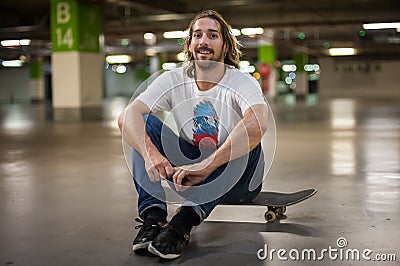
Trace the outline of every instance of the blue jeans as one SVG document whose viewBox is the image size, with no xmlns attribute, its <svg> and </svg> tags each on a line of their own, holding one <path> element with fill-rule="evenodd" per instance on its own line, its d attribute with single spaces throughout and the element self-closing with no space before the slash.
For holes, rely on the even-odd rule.
<svg viewBox="0 0 400 266">
<path fill-rule="evenodd" d="M 183 206 L 191 206 L 199 216 L 201 221 L 208 217 L 212 210 L 220 203 L 231 204 L 238 204 L 250 202 L 258 195 L 261 190 L 262 182 L 264 171 L 264 158 L 260 143 L 245 156 L 241 157 L 219 167 L 207 176 L 201 183 L 182 192 L 176 192 L 171 180 L 169 184 L 170 189 L 181 197 Z M 209 155 L 212 151 L 201 150 L 200 148 L 191 144 L 179 137 L 156 117 L 152 115 L 144 116 L 147 133 L 156 147 L 171 163 L 174 166 L 196 163 L 202 160 Z M 139 215 L 142 219 L 144 211 L 151 207 L 159 207 L 167 212 L 165 188 L 160 182 L 155 183 L 151 182 L 145 169 L 143 157 L 133 148 L 131 157 L 133 178 L 138 195 L 138 205 Z"/>
</svg>

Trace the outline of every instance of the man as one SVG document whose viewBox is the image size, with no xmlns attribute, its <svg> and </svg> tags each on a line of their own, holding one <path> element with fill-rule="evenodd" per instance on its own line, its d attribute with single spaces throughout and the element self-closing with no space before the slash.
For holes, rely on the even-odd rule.
<svg viewBox="0 0 400 266">
<path fill-rule="evenodd" d="M 124 139 L 132 148 L 132 173 L 139 196 L 138 203 L 139 215 L 144 222 L 133 242 L 133 251 L 146 250 L 163 258 L 172 259 L 180 257 L 189 244 L 189 238 L 192 227 L 200 224 L 219 203 L 240 203 L 249 202 L 260 192 L 264 169 L 263 155 L 260 142 L 267 128 L 268 109 L 258 84 L 250 75 L 241 73 L 237 68 L 241 54 L 237 40 L 230 31 L 230 27 L 220 14 L 212 10 L 207 10 L 196 16 L 189 25 L 189 34 L 185 42 L 185 49 L 187 64 L 180 68 L 162 74 L 126 108 L 119 118 L 119 125 Z M 166 182 L 184 199 L 178 212 L 167 222 L 167 210 L 164 190 L 161 185 L 161 181 Z M 179 132 L 179 137 L 150 112 L 167 111 L 172 112 Z"/>
</svg>

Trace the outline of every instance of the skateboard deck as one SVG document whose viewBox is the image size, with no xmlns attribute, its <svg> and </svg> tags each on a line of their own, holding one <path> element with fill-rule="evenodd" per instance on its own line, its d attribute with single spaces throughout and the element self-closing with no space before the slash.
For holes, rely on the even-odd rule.
<svg viewBox="0 0 400 266">
<path fill-rule="evenodd" d="M 283 216 L 286 210 L 286 207 L 296 204 L 307 199 L 311 197 L 317 193 L 317 189 L 307 189 L 299 191 L 290 193 L 274 192 L 262 192 L 254 199 L 252 203 L 258 205 L 266 206 L 267 210 L 264 215 L 265 219 L 269 222 L 274 222 L 279 216 Z"/>
</svg>

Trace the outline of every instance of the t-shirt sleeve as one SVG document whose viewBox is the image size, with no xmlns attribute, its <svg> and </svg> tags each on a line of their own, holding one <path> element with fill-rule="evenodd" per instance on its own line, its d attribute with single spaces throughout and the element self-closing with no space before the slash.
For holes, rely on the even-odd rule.
<svg viewBox="0 0 400 266">
<path fill-rule="evenodd" d="M 152 112 L 163 111 L 171 111 L 171 101 L 170 97 L 171 93 L 171 89 L 173 88 L 173 74 L 169 72 L 165 72 L 159 76 L 141 93 L 138 95 L 137 99 L 144 103 Z"/>
<path fill-rule="evenodd" d="M 238 83 L 238 90 L 237 101 L 243 115 L 249 107 L 256 105 L 261 104 L 266 106 L 267 104 L 259 84 L 254 78 L 247 74 L 242 76 Z"/>
</svg>

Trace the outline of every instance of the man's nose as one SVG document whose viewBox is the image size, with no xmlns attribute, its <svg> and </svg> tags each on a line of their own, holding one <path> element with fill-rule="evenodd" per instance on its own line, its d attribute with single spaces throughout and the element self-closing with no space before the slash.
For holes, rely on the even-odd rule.
<svg viewBox="0 0 400 266">
<path fill-rule="evenodd" d="M 207 34 L 203 34 L 200 39 L 199 45 L 200 44 L 202 46 L 208 46 L 208 40 L 209 42 Z"/>
</svg>

